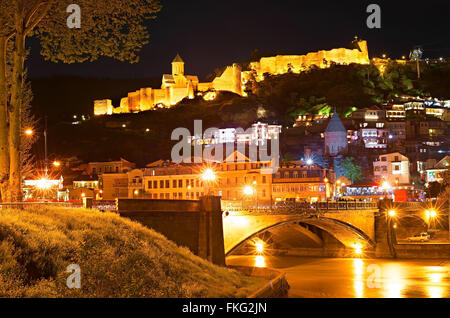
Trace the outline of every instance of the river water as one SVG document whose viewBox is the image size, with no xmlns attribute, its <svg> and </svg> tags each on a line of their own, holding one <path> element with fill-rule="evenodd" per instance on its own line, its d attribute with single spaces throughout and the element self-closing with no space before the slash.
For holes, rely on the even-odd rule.
<svg viewBox="0 0 450 318">
<path fill-rule="evenodd" d="M 432 260 L 401 260 L 379 259 L 323 258 L 285 256 L 231 256 L 227 258 L 227 265 L 238 265 L 275 268 L 285 273 L 290 286 L 289 297 L 336 298 L 450 298 L 450 259 Z"/>
</svg>

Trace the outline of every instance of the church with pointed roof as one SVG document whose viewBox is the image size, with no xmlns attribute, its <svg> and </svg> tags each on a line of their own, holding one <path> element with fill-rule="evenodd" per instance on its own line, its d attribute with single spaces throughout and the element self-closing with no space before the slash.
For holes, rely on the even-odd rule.
<svg viewBox="0 0 450 318">
<path fill-rule="evenodd" d="M 333 116 L 330 121 L 324 134 L 325 140 L 325 154 L 333 157 L 338 155 L 347 153 L 348 148 L 347 131 L 344 126 L 335 109 Z"/>
</svg>

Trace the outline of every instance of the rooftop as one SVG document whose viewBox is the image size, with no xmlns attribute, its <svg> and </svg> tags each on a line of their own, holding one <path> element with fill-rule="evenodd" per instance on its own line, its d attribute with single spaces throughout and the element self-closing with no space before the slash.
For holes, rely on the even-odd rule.
<svg viewBox="0 0 450 318">
<path fill-rule="evenodd" d="M 330 121 L 326 130 L 326 132 L 344 132 L 346 133 L 347 131 L 341 121 L 336 111 L 334 113 Z"/>
</svg>

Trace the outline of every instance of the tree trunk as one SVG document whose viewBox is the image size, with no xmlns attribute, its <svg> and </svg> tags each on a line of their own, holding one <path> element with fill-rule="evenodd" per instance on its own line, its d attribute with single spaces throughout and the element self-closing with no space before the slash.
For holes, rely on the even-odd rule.
<svg viewBox="0 0 450 318">
<path fill-rule="evenodd" d="M 21 154 L 21 115 L 22 101 L 23 79 L 24 69 L 25 47 L 25 34 L 23 1 L 19 0 L 17 5 L 15 17 L 16 23 L 15 49 L 14 56 L 14 63 L 11 93 L 11 102 L 9 114 L 9 146 L 10 160 L 9 189 L 11 196 L 11 201 L 16 202 L 22 201 L 22 197 Z"/>
<path fill-rule="evenodd" d="M 0 189 L 1 197 L 3 201 L 9 201 L 8 190 L 9 160 L 8 137 L 8 126 L 7 105 L 8 95 L 6 79 L 6 57 L 7 37 L 3 35 L 0 39 Z"/>
</svg>

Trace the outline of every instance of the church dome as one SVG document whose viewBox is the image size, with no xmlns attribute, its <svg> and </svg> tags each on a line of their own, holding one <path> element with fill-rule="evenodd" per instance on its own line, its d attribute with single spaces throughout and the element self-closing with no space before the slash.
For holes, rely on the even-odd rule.
<svg viewBox="0 0 450 318">
<path fill-rule="evenodd" d="M 327 127 L 326 132 L 344 132 L 346 133 L 347 131 L 341 121 L 336 111 L 334 113 Z"/>
</svg>

